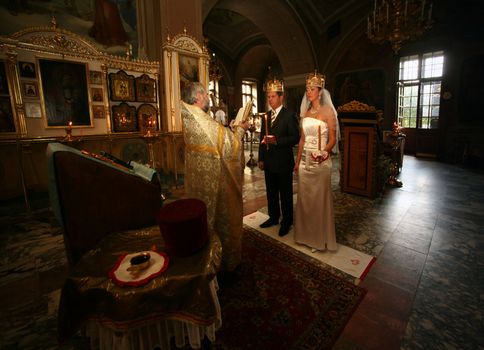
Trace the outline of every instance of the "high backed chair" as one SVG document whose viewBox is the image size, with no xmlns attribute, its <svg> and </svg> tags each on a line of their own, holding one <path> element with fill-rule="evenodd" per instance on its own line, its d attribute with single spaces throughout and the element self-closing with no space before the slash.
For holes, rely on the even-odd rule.
<svg viewBox="0 0 484 350">
<path fill-rule="evenodd" d="M 162 196 L 159 182 L 154 170 L 146 168 L 141 175 L 135 171 L 121 168 L 104 161 L 97 159 L 78 150 L 59 143 L 50 143 L 47 148 L 47 156 L 49 171 L 49 191 L 52 207 L 57 217 L 64 229 L 64 241 L 68 260 L 70 267 L 74 266 L 86 252 L 95 247 L 97 243 L 109 233 L 152 226 L 156 224 L 156 215 L 162 204 Z"/>
</svg>

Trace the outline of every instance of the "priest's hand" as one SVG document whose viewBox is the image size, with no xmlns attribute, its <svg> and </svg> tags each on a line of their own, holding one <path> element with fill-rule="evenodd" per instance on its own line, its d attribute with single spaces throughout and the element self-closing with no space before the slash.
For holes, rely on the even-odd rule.
<svg viewBox="0 0 484 350">
<path fill-rule="evenodd" d="M 248 120 L 247 120 L 243 122 L 242 122 L 239 124 L 237 125 L 239 126 L 245 130 L 246 131 L 248 130 L 250 125 Z"/>
</svg>

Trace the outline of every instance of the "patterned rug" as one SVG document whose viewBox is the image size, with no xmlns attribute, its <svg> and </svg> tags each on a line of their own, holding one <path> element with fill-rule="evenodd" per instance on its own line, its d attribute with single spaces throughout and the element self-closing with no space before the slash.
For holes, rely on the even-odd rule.
<svg viewBox="0 0 484 350">
<path fill-rule="evenodd" d="M 219 297 L 222 309 L 223 326 L 216 334 L 215 349 L 249 349 L 253 350 L 272 349 L 329 349 L 335 341 L 366 292 L 363 288 L 356 286 L 322 268 L 312 259 L 245 226 L 243 242 L 243 260 L 235 275 L 228 278 L 219 277 Z"/>
</svg>

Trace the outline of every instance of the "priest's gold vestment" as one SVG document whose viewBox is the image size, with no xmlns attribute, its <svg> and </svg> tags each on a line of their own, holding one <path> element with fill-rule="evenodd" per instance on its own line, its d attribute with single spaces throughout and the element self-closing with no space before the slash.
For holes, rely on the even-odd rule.
<svg viewBox="0 0 484 350">
<path fill-rule="evenodd" d="M 181 102 L 181 110 L 183 130 L 185 145 L 185 188 L 187 196 L 203 200 L 207 206 L 207 218 L 208 224 L 220 237 L 222 244 L 222 270 L 230 271 L 236 268 L 241 260 L 241 246 L 243 211 L 242 196 L 243 166 L 244 162 L 243 157 L 242 139 L 245 133 L 244 128 L 236 127 L 234 132 L 217 122 L 200 108 Z"/>
</svg>

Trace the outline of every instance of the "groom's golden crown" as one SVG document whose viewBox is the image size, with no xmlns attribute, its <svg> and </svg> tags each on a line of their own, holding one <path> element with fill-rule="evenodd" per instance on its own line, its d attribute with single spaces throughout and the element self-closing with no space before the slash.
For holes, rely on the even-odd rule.
<svg viewBox="0 0 484 350">
<path fill-rule="evenodd" d="M 324 75 L 317 72 L 317 69 L 315 72 L 308 75 L 306 79 L 306 86 L 309 87 L 315 87 L 324 88 L 325 81 L 325 77 Z"/>
<path fill-rule="evenodd" d="M 275 77 L 272 79 L 270 79 L 266 81 L 265 85 L 265 89 L 266 93 L 273 92 L 284 92 L 284 85 L 282 81 L 275 78 Z"/>
</svg>

